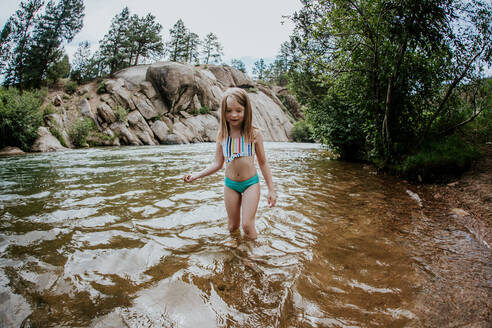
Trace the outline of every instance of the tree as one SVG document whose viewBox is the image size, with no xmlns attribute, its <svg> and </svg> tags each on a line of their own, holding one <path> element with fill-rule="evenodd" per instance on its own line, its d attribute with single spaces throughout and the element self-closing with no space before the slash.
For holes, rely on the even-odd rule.
<svg viewBox="0 0 492 328">
<path fill-rule="evenodd" d="M 99 72 L 98 68 L 100 65 L 96 59 L 96 56 L 91 56 L 90 44 L 88 41 L 84 41 L 79 44 L 77 49 L 74 54 L 70 75 L 70 78 L 80 84 L 87 82 L 99 76 Z"/>
<path fill-rule="evenodd" d="M 20 9 L 16 11 L 15 15 L 11 16 L 3 28 L 0 37 L 0 73 L 7 75 L 4 84 L 9 85 L 15 85 L 19 87 L 20 94 L 22 95 L 24 86 L 23 83 L 25 63 L 28 52 L 32 42 L 31 37 L 32 29 L 37 20 L 36 15 L 38 11 L 42 8 L 44 1 L 40 0 L 28 0 L 20 3 Z"/>
<path fill-rule="evenodd" d="M 236 59 L 232 59 L 231 62 L 231 66 L 239 70 L 244 73 L 246 73 L 246 67 L 243 61 Z"/>
<path fill-rule="evenodd" d="M 267 68 L 263 58 L 262 58 L 257 61 L 254 62 L 253 73 L 255 76 L 257 80 L 263 80 L 265 77 L 266 70 Z"/>
<path fill-rule="evenodd" d="M 60 60 L 50 65 L 47 70 L 47 83 L 50 84 L 54 84 L 61 78 L 65 78 L 69 77 L 70 71 L 70 67 L 69 58 L 67 54 L 65 54 Z"/>
<path fill-rule="evenodd" d="M 124 7 L 122 11 L 114 17 L 113 17 L 110 29 L 108 32 L 100 42 L 100 54 L 104 59 L 104 63 L 109 69 L 110 74 L 112 74 L 118 70 L 128 67 L 130 64 L 128 60 L 129 54 L 127 53 L 127 49 L 130 42 L 128 36 L 128 30 L 130 22 L 130 15 L 128 7 Z"/>
<path fill-rule="evenodd" d="M 44 14 L 39 19 L 33 32 L 32 45 L 29 49 L 27 54 L 25 71 L 23 75 L 26 82 L 26 86 L 38 88 L 46 80 L 49 67 L 62 59 L 63 55 L 62 46 L 63 42 L 70 42 L 81 29 L 83 25 L 84 7 L 82 0 L 60 0 L 56 5 L 54 1 L 49 1 L 46 6 Z"/>
<path fill-rule="evenodd" d="M 199 58 L 199 50 L 200 40 L 199 36 L 195 33 L 191 32 L 189 32 L 186 39 L 186 62 L 194 62 L 195 64 L 199 64 L 200 59 Z"/>
<path fill-rule="evenodd" d="M 291 17 L 296 26 L 290 41 L 291 66 L 289 72 L 290 84 L 302 102 L 308 105 L 308 117 L 318 138 L 328 143 L 346 159 L 368 159 L 386 164 L 398 160 L 410 152 L 426 137 L 439 135 L 438 124 L 452 116 L 446 114 L 454 109 L 450 102 L 457 87 L 462 83 L 480 78 L 481 67 L 490 61 L 492 54 L 491 5 L 479 0 L 470 1 L 464 0 L 402 0 L 355 0 L 311 1 L 303 0 L 303 8 Z"/>
<path fill-rule="evenodd" d="M 167 44 L 169 51 L 169 61 L 177 61 L 186 62 L 188 54 L 187 50 L 188 46 L 188 32 L 182 20 L 183 19 L 179 19 L 173 26 L 169 31 L 170 35 L 170 40 Z"/>
<path fill-rule="evenodd" d="M 202 52 L 204 60 L 203 60 L 205 64 L 214 63 L 218 64 L 221 62 L 221 58 L 223 54 L 223 48 L 218 40 L 218 37 L 212 33 L 207 34 L 202 43 L 203 44 L 203 48 Z"/>
<path fill-rule="evenodd" d="M 130 19 L 130 25 L 128 31 L 128 39 L 130 47 L 130 64 L 134 57 L 133 65 L 138 65 L 139 59 L 142 57 L 159 57 L 163 55 L 164 51 L 164 45 L 160 33 L 163 26 L 155 21 L 155 17 L 149 13 L 144 17 L 140 18 L 136 15 L 133 15 Z"/>
</svg>

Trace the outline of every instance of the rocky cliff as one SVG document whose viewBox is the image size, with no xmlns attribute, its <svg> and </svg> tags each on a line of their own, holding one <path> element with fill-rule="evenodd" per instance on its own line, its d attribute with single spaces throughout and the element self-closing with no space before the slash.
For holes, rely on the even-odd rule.
<svg viewBox="0 0 492 328">
<path fill-rule="evenodd" d="M 173 62 L 159 62 L 151 65 L 141 65 L 123 70 L 115 74 L 113 78 L 97 81 L 81 86 L 71 95 L 58 91 L 49 94 L 45 102 L 53 105 L 53 113 L 45 115 L 46 128 L 41 128 L 39 132 L 40 137 L 34 145 L 33 151 L 42 151 L 62 149 L 61 143 L 72 148 L 72 141 L 69 136 L 70 129 L 82 118 L 93 120 L 94 130 L 90 135 L 88 141 L 91 145 L 144 145 L 173 144 L 214 141 L 219 127 L 220 101 L 224 91 L 230 87 L 244 88 L 249 94 L 253 108 L 253 122 L 255 126 L 261 128 L 266 141 L 288 141 L 297 114 L 288 110 L 279 98 L 281 93 L 286 91 L 278 88 L 271 88 L 255 83 L 239 70 L 228 66 L 218 66 L 214 65 L 198 66 Z M 56 134 L 57 138 L 48 138 L 50 133 Z M 42 140 L 49 140 L 50 144 L 46 145 Z M 57 144 L 54 139 L 60 140 L 61 144 Z"/>
</svg>

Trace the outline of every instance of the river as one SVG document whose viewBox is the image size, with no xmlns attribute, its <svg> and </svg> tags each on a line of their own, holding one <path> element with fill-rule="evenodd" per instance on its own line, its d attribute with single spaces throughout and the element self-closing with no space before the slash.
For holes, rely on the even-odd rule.
<svg viewBox="0 0 492 328">
<path fill-rule="evenodd" d="M 456 224 L 441 205 L 426 202 L 418 187 L 395 178 L 376 174 L 371 166 L 332 160 L 327 150 L 317 144 L 266 143 L 265 148 L 278 194 L 277 207 L 267 208 L 266 186 L 261 179 L 262 196 L 256 218 L 259 237 L 254 241 L 245 239 L 241 233 L 229 234 L 223 200 L 223 171 L 188 185 L 181 181 L 185 173 L 201 170 L 213 160 L 214 143 L 171 146 L 98 148 L 0 158 L 0 326 L 7 327 L 425 327 L 450 326 L 487 327 L 491 319 L 492 262 L 490 249 L 474 239 L 470 232 Z"/>
</svg>

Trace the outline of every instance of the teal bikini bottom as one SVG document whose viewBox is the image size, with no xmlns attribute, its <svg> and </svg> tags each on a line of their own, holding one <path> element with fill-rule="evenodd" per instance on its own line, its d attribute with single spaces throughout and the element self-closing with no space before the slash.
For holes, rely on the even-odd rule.
<svg viewBox="0 0 492 328">
<path fill-rule="evenodd" d="M 259 178 L 257 173 L 256 175 L 251 178 L 248 179 L 243 181 L 235 181 L 225 177 L 225 186 L 238 192 L 238 193 L 242 193 L 249 187 L 257 183 L 259 183 Z"/>
</svg>

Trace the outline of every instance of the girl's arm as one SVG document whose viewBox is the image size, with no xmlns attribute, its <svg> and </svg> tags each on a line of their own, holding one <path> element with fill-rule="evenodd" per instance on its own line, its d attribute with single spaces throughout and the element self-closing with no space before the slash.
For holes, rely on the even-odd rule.
<svg viewBox="0 0 492 328">
<path fill-rule="evenodd" d="M 212 174 L 218 171 L 223 167 L 224 159 L 221 143 L 217 141 L 216 144 L 216 149 L 214 161 L 210 166 L 203 170 L 197 173 L 190 174 L 186 174 L 183 178 L 185 182 L 189 183 L 195 180 Z"/>
<path fill-rule="evenodd" d="M 263 138 L 262 134 L 258 131 L 256 131 L 255 140 L 255 151 L 260 169 L 268 187 L 268 194 L 267 198 L 269 207 L 273 207 L 275 205 L 277 197 L 273 182 L 270 168 L 266 158 L 263 142 Z"/>
</svg>

